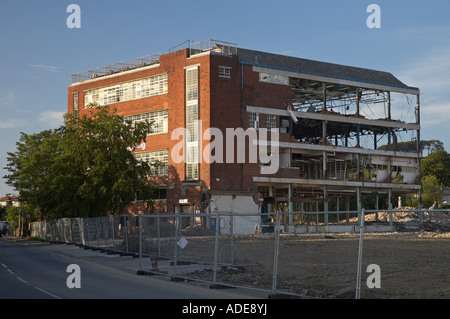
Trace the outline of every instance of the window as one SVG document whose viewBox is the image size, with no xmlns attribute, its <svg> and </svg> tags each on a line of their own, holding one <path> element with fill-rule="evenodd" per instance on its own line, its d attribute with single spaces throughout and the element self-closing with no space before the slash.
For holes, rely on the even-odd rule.
<svg viewBox="0 0 450 319">
<path fill-rule="evenodd" d="M 73 95 L 73 114 L 76 119 L 78 116 L 79 105 L 78 98 L 78 92 L 74 92 Z"/>
<path fill-rule="evenodd" d="M 259 113 L 255 113 L 251 112 L 253 113 L 249 113 L 249 128 L 259 129 Z"/>
<path fill-rule="evenodd" d="M 198 122 L 198 90 L 199 92 L 198 83 L 198 66 L 186 69 L 186 128 L 190 134 L 190 138 L 186 143 L 186 180 L 196 180 L 199 178 L 198 169 L 198 153 L 199 149 Z"/>
<path fill-rule="evenodd" d="M 194 69 L 187 69 L 186 72 L 186 101 L 193 101 L 198 99 L 198 72 L 197 68 L 192 68 Z"/>
<path fill-rule="evenodd" d="M 85 107 L 89 106 L 90 104 L 107 105 L 119 102 L 126 101 L 164 94 L 168 92 L 168 78 L 167 74 L 162 74 L 138 80 L 122 83 L 117 85 L 100 88 L 91 89 L 84 92 L 85 99 L 84 103 Z"/>
<path fill-rule="evenodd" d="M 261 82 L 265 82 L 277 84 L 289 85 L 289 77 L 281 75 L 277 75 L 265 73 L 260 73 L 259 76 L 259 81 Z"/>
<path fill-rule="evenodd" d="M 133 115 L 125 117 L 126 120 L 132 120 L 133 125 L 137 122 L 147 120 L 153 122 L 152 127 L 152 131 L 149 135 L 159 134 L 168 132 L 168 110 L 162 110 L 160 111 L 150 112 L 141 114 Z"/>
<path fill-rule="evenodd" d="M 168 150 L 159 150 L 157 151 L 143 152 L 133 153 L 137 160 L 145 162 L 152 166 L 151 173 L 151 177 L 163 176 L 168 174 Z"/>
<path fill-rule="evenodd" d="M 271 114 L 267 114 L 266 117 L 266 126 L 267 130 L 276 130 L 276 115 Z"/>
<path fill-rule="evenodd" d="M 219 66 L 219 77 L 221 77 L 230 78 L 231 76 L 231 67 L 223 66 Z"/>
</svg>

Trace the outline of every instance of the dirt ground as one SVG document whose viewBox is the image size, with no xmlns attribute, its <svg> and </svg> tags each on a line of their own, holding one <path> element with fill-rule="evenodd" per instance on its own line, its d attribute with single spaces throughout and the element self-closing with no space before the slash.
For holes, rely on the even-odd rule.
<svg viewBox="0 0 450 319">
<path fill-rule="evenodd" d="M 433 299 L 450 298 L 450 215 L 446 213 L 425 214 L 421 226 L 410 232 L 411 223 L 417 227 L 417 217 L 409 213 L 397 214 L 394 224 L 396 231 L 384 233 L 365 233 L 362 245 L 362 263 L 361 298 L 408 298 Z M 277 290 L 319 298 L 354 298 L 358 264 L 359 232 L 352 233 L 281 235 L 276 283 Z M 234 267 L 222 267 L 217 274 L 217 281 L 267 289 L 271 290 L 273 286 L 274 252 L 274 234 L 259 234 L 259 236 L 236 236 L 233 241 L 236 248 Z M 379 265 L 381 288 L 368 288 L 367 281 L 372 281 L 372 271 L 367 271 L 367 267 L 372 264 Z M 377 222 L 387 221 L 387 215 L 379 214 Z M 198 272 L 196 278 L 208 278 L 209 274 Z M 376 222 L 373 215 L 366 218 L 366 223 Z M 225 249 L 221 256 L 228 254 Z M 224 243 L 225 248 L 229 243 Z"/>
<path fill-rule="evenodd" d="M 425 299 L 450 298 L 450 277 L 448 269 L 450 265 L 450 213 L 424 215 L 423 224 L 418 227 L 417 217 L 408 212 L 397 216 L 394 224 L 396 231 L 383 233 L 365 233 L 362 245 L 362 263 L 361 298 L 374 299 L 380 298 L 407 299 L 416 298 Z M 359 245 L 359 230 L 353 233 L 301 234 L 281 234 L 276 277 L 276 292 L 286 292 L 304 296 L 319 298 L 354 298 L 355 294 Z M 271 232 L 257 235 L 242 235 L 233 237 L 221 236 L 219 244 L 219 269 L 216 275 L 216 282 L 271 290 L 274 284 L 274 259 L 275 235 Z M 189 243 L 180 253 L 181 260 L 207 261 L 210 266 L 214 255 L 214 233 L 203 234 L 200 229 L 191 228 L 182 233 Z M 379 265 L 381 288 L 369 288 L 366 281 L 371 280 L 372 271 L 367 271 L 368 265 Z M 211 268 L 186 274 L 190 278 L 212 281 L 213 275 Z M 380 213 L 376 222 L 371 215 L 366 218 L 367 223 L 377 222 L 386 223 L 388 217 Z M 173 253 L 173 242 L 168 242 L 169 255 Z M 235 249 L 233 256 L 230 251 L 234 244 Z M 411 232 L 411 225 L 416 225 L 415 229 Z"/>
<path fill-rule="evenodd" d="M 450 233 L 439 234 L 414 233 L 365 234 L 363 244 L 361 298 L 450 298 L 450 277 L 447 269 L 450 264 Z M 281 236 L 276 286 L 278 290 L 319 298 L 353 298 L 356 284 L 357 264 L 359 237 L 355 234 L 329 234 L 327 235 L 305 235 L 295 236 L 287 235 Z M 240 257 L 233 267 L 223 267 L 217 274 L 217 281 L 261 288 L 271 289 L 273 282 L 273 238 L 234 240 Z M 381 287 L 369 289 L 366 282 L 372 272 L 365 272 L 370 264 L 379 264 L 381 275 L 380 279 Z M 197 278 L 208 278 L 206 272 L 198 272 Z"/>
</svg>

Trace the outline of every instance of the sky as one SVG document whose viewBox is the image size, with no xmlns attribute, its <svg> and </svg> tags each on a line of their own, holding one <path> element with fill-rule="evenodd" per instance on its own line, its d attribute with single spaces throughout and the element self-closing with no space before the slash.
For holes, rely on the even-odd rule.
<svg viewBox="0 0 450 319">
<path fill-rule="evenodd" d="M 146 0 L 69 0 L 0 0 L 0 196 L 19 193 L 5 184 L 7 153 L 14 152 L 21 132 L 31 134 L 58 127 L 63 124 L 63 115 L 67 111 L 68 97 L 67 89 L 70 84 L 71 74 L 155 53 L 168 53 L 169 49 L 185 41 L 197 42 L 210 39 L 236 43 L 239 47 L 322 61 L 390 72 L 408 86 L 417 87 L 421 90 L 421 140 L 437 139 L 443 142 L 446 150 L 450 151 L 450 89 L 450 4 L 449 0 L 414 1 L 386 0 L 323 0 L 319 1 L 257 0 Z M 375 12 L 366 10 L 371 3 L 379 6 L 379 28 L 369 28 L 367 21 Z M 67 9 L 73 3 L 80 8 L 80 28 L 70 28 L 74 12 Z"/>
</svg>

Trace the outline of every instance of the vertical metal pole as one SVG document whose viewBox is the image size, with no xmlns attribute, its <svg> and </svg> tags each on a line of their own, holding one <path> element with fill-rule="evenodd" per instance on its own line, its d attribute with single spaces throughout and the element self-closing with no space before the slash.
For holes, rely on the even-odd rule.
<svg viewBox="0 0 450 319">
<path fill-rule="evenodd" d="M 98 221 L 99 217 L 97 217 L 96 220 L 97 237 L 97 248 L 101 247 L 100 246 L 100 234 L 99 227 L 99 223 Z"/>
<path fill-rule="evenodd" d="M 139 235 L 139 270 L 143 269 L 142 268 L 142 228 L 141 215 L 138 215 L 138 219 Z"/>
<path fill-rule="evenodd" d="M 361 191 L 359 185 L 357 188 L 357 211 L 360 212 L 361 210 Z M 358 213 L 358 223 L 360 223 L 360 217 L 361 217 Z"/>
<path fill-rule="evenodd" d="M 215 231 L 215 241 L 214 256 L 214 260 L 213 279 L 213 284 L 216 284 L 217 276 L 218 257 L 219 245 L 219 214 L 220 213 L 216 212 Z"/>
<path fill-rule="evenodd" d="M 356 286 L 355 299 L 360 299 L 361 287 L 362 266 L 362 259 L 363 247 L 364 227 L 364 209 L 362 209 L 360 215 L 361 213 L 360 221 L 361 219 L 360 226 L 360 232 L 359 245 L 358 256 L 357 275 Z"/>
<path fill-rule="evenodd" d="M 388 101 L 387 99 L 388 105 L 388 120 L 391 120 L 391 98 L 390 91 L 387 91 L 387 97 Z"/>
<path fill-rule="evenodd" d="M 88 244 L 90 247 L 91 243 L 91 222 L 90 224 L 91 218 L 87 218 L 86 220 L 87 224 L 87 226 L 88 232 L 87 230 Z"/>
<path fill-rule="evenodd" d="M 111 222 L 111 227 L 112 237 L 112 241 L 113 249 L 114 251 L 116 247 L 115 244 L 115 219 L 112 215 L 110 218 Z"/>
<path fill-rule="evenodd" d="M 77 220 L 79 227 L 79 232 L 80 244 L 84 245 L 84 237 L 83 239 L 84 233 L 84 229 L 83 218 L 79 218 L 81 217 L 77 218 Z"/>
<path fill-rule="evenodd" d="M 158 215 L 157 220 L 157 237 L 158 253 L 158 259 L 161 255 L 160 248 L 161 250 L 160 243 L 160 218 Z"/>
<path fill-rule="evenodd" d="M 418 153 L 417 161 L 418 165 L 417 170 L 417 175 L 419 176 L 419 180 L 421 180 L 421 163 L 420 158 L 422 154 L 420 144 L 421 144 L 420 129 L 420 127 L 417 131 L 417 155 Z M 420 125 L 420 94 L 421 93 L 417 94 L 416 113 L 416 123 Z M 419 191 L 419 208 L 421 211 L 419 214 L 420 224 L 424 223 L 423 222 L 422 199 L 422 188 L 420 188 Z"/>
<path fill-rule="evenodd" d="M 231 265 L 234 265 L 234 228 L 234 214 L 232 211 L 230 219 L 230 250 L 231 254 L 230 258 L 231 262 Z"/>
<path fill-rule="evenodd" d="M 292 199 L 293 193 L 293 184 L 291 183 L 290 182 L 288 190 L 288 194 L 289 214 L 289 225 L 293 225 L 294 216 L 293 215 L 293 203 Z"/>
<path fill-rule="evenodd" d="M 376 151 L 377 147 L 377 135 L 378 134 L 374 133 L 374 148 Z"/>
<path fill-rule="evenodd" d="M 276 216 L 275 236 L 274 251 L 274 258 L 272 288 L 272 293 L 275 293 L 277 284 L 277 275 L 278 265 L 279 245 L 280 225 L 280 219 L 279 212 L 277 209 Z"/>
<path fill-rule="evenodd" d="M 73 222 L 72 218 L 69 218 L 69 232 L 70 240 L 66 240 L 66 242 L 72 242 L 72 243 L 74 242 L 73 237 L 73 225 L 72 220 Z"/>
<path fill-rule="evenodd" d="M 393 224 L 393 212 L 392 195 L 392 189 L 389 189 L 388 197 L 389 205 L 389 225 L 392 226 Z"/>
<path fill-rule="evenodd" d="M 359 88 L 357 88 L 356 91 L 356 115 L 359 116 L 360 112 L 360 97 L 361 97 Z"/>
<path fill-rule="evenodd" d="M 179 224 L 178 215 L 179 214 L 175 213 L 174 221 L 175 225 L 175 242 L 174 255 L 174 259 L 173 263 L 174 267 L 174 274 L 176 274 L 177 269 L 178 251 L 178 230 Z"/>
<path fill-rule="evenodd" d="M 107 229 L 106 225 L 107 219 L 106 215 L 105 217 L 102 217 L 103 223 L 101 224 L 103 224 L 105 239 L 105 249 L 109 248 L 108 247 L 109 242 L 109 238 Z"/>
<path fill-rule="evenodd" d="M 328 212 L 329 209 L 328 204 L 328 188 L 326 184 L 324 187 L 324 205 L 325 217 L 325 221 L 324 221 L 326 226 L 328 226 L 329 221 L 328 218 L 329 217 Z"/>
<path fill-rule="evenodd" d="M 129 225 L 128 220 L 128 216 L 125 216 L 125 238 L 126 250 L 127 254 L 129 252 L 128 247 L 128 223 Z"/>
</svg>

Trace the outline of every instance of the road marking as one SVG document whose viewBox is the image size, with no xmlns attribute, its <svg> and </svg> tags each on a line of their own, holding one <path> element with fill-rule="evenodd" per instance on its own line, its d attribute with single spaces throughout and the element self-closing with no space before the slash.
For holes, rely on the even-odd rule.
<svg viewBox="0 0 450 319">
<path fill-rule="evenodd" d="M 0 265 L 4 267 L 10 274 L 14 276 L 20 281 L 25 284 L 29 284 L 27 281 L 22 278 L 18 276 L 10 269 L 9 269 L 7 265 L 3 263 L 0 263 Z M 43 289 L 38 287 L 33 287 L 36 289 L 54 298 L 58 299 L 62 299 L 62 298 L 51 293 Z"/>
<path fill-rule="evenodd" d="M 38 287 L 33 287 L 36 289 L 54 298 L 58 299 L 62 299 L 62 298 L 51 293 L 46 291 L 45 290 Z"/>
</svg>

